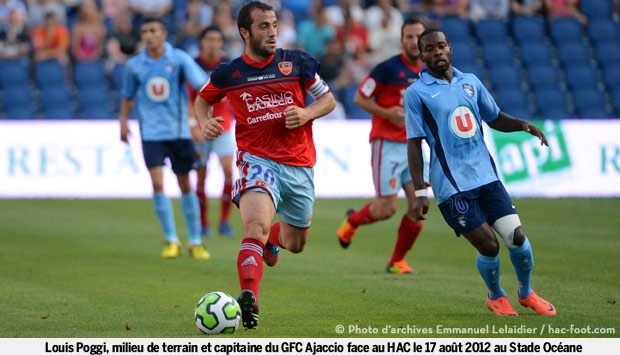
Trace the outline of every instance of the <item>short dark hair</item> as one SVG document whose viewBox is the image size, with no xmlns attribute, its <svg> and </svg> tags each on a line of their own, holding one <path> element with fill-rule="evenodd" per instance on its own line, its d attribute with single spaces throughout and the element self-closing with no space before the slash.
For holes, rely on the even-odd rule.
<svg viewBox="0 0 620 355">
<path fill-rule="evenodd" d="M 405 27 L 410 25 L 421 24 L 425 27 L 426 27 L 423 21 L 417 18 L 413 17 L 408 17 L 410 18 L 406 18 L 401 27 L 401 39 L 404 35 L 404 29 Z"/>
<path fill-rule="evenodd" d="M 140 24 L 141 27 L 143 24 L 154 23 L 159 23 L 162 27 L 165 32 L 167 32 L 167 29 L 165 24 L 164 21 L 159 18 L 151 17 L 146 17 Z"/>
<path fill-rule="evenodd" d="M 254 9 L 257 9 L 261 11 L 274 11 L 273 7 L 267 4 L 260 1 L 253 1 L 245 4 L 241 7 L 238 13 L 237 20 L 238 29 L 240 33 L 241 28 L 244 28 L 250 32 L 253 21 L 251 14 Z"/>
<path fill-rule="evenodd" d="M 417 44 L 420 51 L 421 52 L 422 51 L 422 47 L 421 42 L 424 37 L 432 33 L 436 32 L 443 33 L 445 37 L 447 42 L 449 43 L 449 40 L 446 34 L 441 30 L 437 28 L 428 28 L 430 29 L 426 29 L 418 38 L 418 42 Z"/>
<path fill-rule="evenodd" d="M 214 32 L 219 33 L 223 40 L 224 39 L 224 35 L 220 28 L 218 26 L 214 25 L 210 25 L 202 30 L 199 34 L 197 38 L 199 41 L 206 36 L 207 33 L 212 32 Z"/>
</svg>

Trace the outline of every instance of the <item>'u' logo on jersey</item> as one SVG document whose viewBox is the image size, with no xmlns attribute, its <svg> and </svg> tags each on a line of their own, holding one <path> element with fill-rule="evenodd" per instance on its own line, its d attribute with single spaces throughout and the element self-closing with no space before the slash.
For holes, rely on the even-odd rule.
<svg viewBox="0 0 620 355">
<path fill-rule="evenodd" d="M 161 102 L 165 101 L 169 98 L 170 94 L 170 84 L 168 80 L 163 77 L 157 76 L 149 79 L 145 86 L 146 93 L 150 100 L 154 102 Z"/>
<path fill-rule="evenodd" d="M 457 136 L 464 139 L 468 139 L 474 137 L 478 129 L 478 125 L 476 120 L 474 114 L 469 107 L 465 106 L 459 106 L 450 114 L 450 127 L 453 133 Z"/>
</svg>

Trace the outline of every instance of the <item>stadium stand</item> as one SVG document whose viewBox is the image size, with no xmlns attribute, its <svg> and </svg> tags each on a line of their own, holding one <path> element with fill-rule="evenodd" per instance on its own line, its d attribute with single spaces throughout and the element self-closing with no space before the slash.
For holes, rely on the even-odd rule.
<svg viewBox="0 0 620 355">
<path fill-rule="evenodd" d="M 529 118 L 601 118 L 620 117 L 620 32 L 618 2 L 609 0 L 581 0 L 579 9 L 590 19 L 585 26 L 572 17 L 548 19 L 544 15 L 524 16 L 512 16 L 502 19 L 483 19 L 477 22 L 454 16 L 428 18 L 446 32 L 454 49 L 453 64 L 460 70 L 476 74 L 490 89 L 504 109 L 514 114 Z M 48 118 L 117 118 L 124 66 L 121 62 L 107 63 L 105 55 L 101 61 L 89 63 L 74 62 L 68 68 L 55 61 L 34 62 L 29 58 L 18 60 L 0 59 L 0 119 Z M 347 118 L 368 118 L 368 114 L 352 103 L 352 94 L 356 85 L 352 83 L 342 96 Z M 311 1 L 305 0 L 281 1 L 284 10 L 300 15 L 295 22 L 309 15 Z M 175 33 L 181 33 L 182 23 L 187 17 L 185 12 L 188 0 L 174 1 L 172 39 Z M 186 47 L 187 37 L 178 36 L 177 47 Z M 234 39 L 237 35 L 235 23 L 228 29 Z"/>
</svg>

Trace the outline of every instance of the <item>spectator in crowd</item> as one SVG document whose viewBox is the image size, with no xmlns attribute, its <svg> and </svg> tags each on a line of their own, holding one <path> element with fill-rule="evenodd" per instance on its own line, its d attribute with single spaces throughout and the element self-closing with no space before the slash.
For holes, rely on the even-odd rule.
<svg viewBox="0 0 620 355">
<path fill-rule="evenodd" d="M 216 9 L 214 16 L 214 20 L 213 24 L 221 29 L 224 34 L 225 40 L 225 49 L 227 57 L 234 58 L 240 56 L 244 52 L 245 45 L 239 35 L 236 21 L 233 15 L 233 6 L 230 0 L 221 0 Z"/>
<path fill-rule="evenodd" d="M 32 46 L 31 43 L 31 38 L 25 24 L 27 18 L 21 14 L 19 9 L 14 8 L 9 11 L 8 22 L 8 26 L 0 28 L 0 59 L 12 59 L 29 58 Z"/>
<path fill-rule="evenodd" d="M 131 55 L 137 51 L 140 40 L 140 35 L 132 25 L 131 16 L 130 12 L 121 12 L 114 18 L 111 24 L 112 28 L 106 41 L 105 48 L 106 55 L 105 66 L 107 71 L 111 72 L 115 66 L 125 64 L 129 57 Z"/>
<path fill-rule="evenodd" d="M 73 60 L 78 62 L 83 61 L 93 61 L 101 59 L 103 52 L 107 31 L 104 24 L 102 15 L 94 0 L 84 0 L 79 8 L 78 15 L 78 20 L 71 30 L 71 55 Z"/>
<path fill-rule="evenodd" d="M 178 46 L 186 51 L 193 57 L 199 56 L 200 51 L 198 41 L 197 39 L 203 29 L 213 24 L 214 8 L 210 5 L 200 0 L 188 0 L 183 16 L 177 19 L 179 22 L 177 26 L 179 29 L 177 35 L 176 42 Z"/>
<path fill-rule="evenodd" d="M 173 9 L 173 0 L 128 0 L 129 8 L 132 14 L 132 23 L 135 28 L 139 28 L 141 23 L 147 18 L 157 18 L 162 20 L 170 36 L 174 35 L 175 31 L 172 25 L 173 19 L 172 11 Z"/>
<path fill-rule="evenodd" d="M 366 52 L 369 50 L 368 39 L 368 31 L 363 22 L 363 18 L 354 17 L 351 12 L 344 12 L 344 25 L 336 27 L 336 36 L 344 41 L 345 50 L 349 53 L 362 52 Z"/>
<path fill-rule="evenodd" d="M 64 5 L 58 0 L 27 0 L 28 14 L 28 24 L 29 28 L 34 29 L 44 24 L 46 15 L 51 12 L 55 14 L 56 23 L 66 25 L 66 13 Z"/>
<path fill-rule="evenodd" d="M 588 21 L 587 17 L 583 14 L 579 8 L 579 0 L 544 0 L 545 9 L 548 20 L 553 21 L 553 19 L 561 17 L 574 17 L 580 21 L 584 25 L 586 25 Z"/>
<path fill-rule="evenodd" d="M 69 57 L 70 35 L 68 28 L 63 24 L 58 22 L 56 16 L 55 12 L 50 12 L 45 15 L 45 20 L 42 25 L 34 29 L 32 36 L 34 55 L 34 60 L 38 62 L 48 60 L 57 60 L 64 65 L 69 64 Z"/>
<path fill-rule="evenodd" d="M 368 42 L 371 53 L 371 60 L 373 64 L 377 64 L 382 61 L 393 55 L 401 50 L 401 44 L 400 40 L 403 21 L 403 17 L 401 13 L 393 4 L 392 0 L 378 0 L 375 5 L 366 9 L 365 24 L 366 28 L 370 29 Z"/>
<path fill-rule="evenodd" d="M 338 3 L 323 7 L 326 11 L 326 21 L 331 24 L 334 28 L 338 28 L 344 26 L 346 17 L 349 16 L 355 21 L 364 23 L 364 10 L 360 4 L 360 0 L 339 0 Z"/>
<path fill-rule="evenodd" d="M 470 0 L 470 19 L 475 22 L 484 19 L 507 19 L 510 13 L 510 0 Z"/>
<path fill-rule="evenodd" d="M 27 11 L 26 7 L 22 1 L 23 0 L 0 0 L 0 31 L 9 26 L 10 19 L 10 15 L 11 11 L 16 10 L 18 16 L 22 17 L 27 20 Z"/>
<path fill-rule="evenodd" d="M 105 25 L 108 31 L 108 32 L 112 32 L 113 27 L 114 19 L 125 14 L 129 14 L 130 12 L 128 5 L 127 0 L 101 0 L 101 9 L 103 16 Z"/>
<path fill-rule="evenodd" d="M 299 47 L 316 57 L 322 56 L 325 52 L 327 43 L 336 37 L 336 31 L 334 27 L 327 19 L 327 8 L 321 8 L 317 16 L 313 19 L 306 20 L 300 24 L 297 30 Z"/>
<path fill-rule="evenodd" d="M 285 49 L 297 49 L 297 31 L 296 27 L 293 13 L 287 9 L 281 9 L 278 13 L 278 20 L 279 18 L 277 41 L 280 48 Z"/>
<path fill-rule="evenodd" d="M 439 17 L 455 16 L 463 18 L 469 18 L 469 0 L 434 0 L 435 11 Z"/>
<path fill-rule="evenodd" d="M 542 14 L 543 6 L 543 0 L 511 0 L 511 14 L 515 16 L 533 16 Z"/>
</svg>

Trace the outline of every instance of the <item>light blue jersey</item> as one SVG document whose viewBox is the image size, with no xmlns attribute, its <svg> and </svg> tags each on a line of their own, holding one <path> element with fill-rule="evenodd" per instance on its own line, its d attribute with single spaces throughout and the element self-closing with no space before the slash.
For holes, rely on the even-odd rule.
<svg viewBox="0 0 620 355">
<path fill-rule="evenodd" d="M 165 51 L 163 56 L 156 60 L 148 56 L 145 49 L 131 58 L 127 63 L 123 80 L 122 96 L 136 100 L 133 108 L 137 110 L 142 140 L 153 141 L 162 141 L 191 138 L 190 130 L 187 117 L 187 103 L 188 97 L 186 81 L 197 91 L 207 80 L 207 76 L 197 63 L 186 52 L 172 47 L 169 43 L 165 43 Z"/>
<path fill-rule="evenodd" d="M 454 76 L 450 83 L 433 77 L 425 68 L 420 74 L 420 80 L 409 86 L 405 93 L 404 104 L 407 139 L 424 137 L 431 149 L 430 181 L 438 205 L 457 192 L 468 191 L 489 183 L 498 180 L 495 164 L 486 146 L 483 136 L 481 121 L 491 122 L 497 118 L 500 110 L 491 95 L 476 76 L 453 68 Z"/>
</svg>

